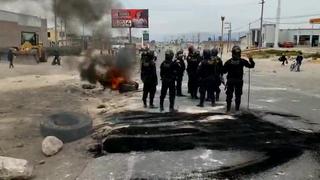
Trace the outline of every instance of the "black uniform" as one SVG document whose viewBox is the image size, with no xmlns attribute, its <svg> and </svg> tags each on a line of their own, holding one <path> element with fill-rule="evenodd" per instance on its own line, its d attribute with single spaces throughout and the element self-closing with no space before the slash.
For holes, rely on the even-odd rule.
<svg viewBox="0 0 320 180">
<path fill-rule="evenodd" d="M 144 107 L 147 107 L 147 98 L 149 94 L 149 102 L 150 108 L 154 108 L 154 102 L 153 104 L 155 94 L 156 92 L 156 86 L 158 85 L 158 81 L 156 69 L 156 65 L 154 61 L 154 55 L 151 53 L 144 53 L 142 54 L 141 63 L 141 79 L 144 84 L 143 91 L 143 98 L 142 98 L 144 105 Z"/>
<path fill-rule="evenodd" d="M 9 62 L 9 69 L 14 68 L 13 62 L 14 54 L 12 50 L 10 48 L 8 52 L 7 58 Z"/>
<path fill-rule="evenodd" d="M 193 49 L 189 48 L 189 53 L 187 57 L 187 71 L 189 80 L 188 81 L 188 90 L 191 95 L 192 100 L 193 99 L 197 99 L 198 86 L 198 77 L 197 70 L 199 65 L 201 61 L 201 58 L 199 54 L 194 52 Z"/>
<path fill-rule="evenodd" d="M 219 101 L 220 99 L 220 94 L 221 92 L 220 87 L 222 83 L 223 79 L 223 63 L 220 57 L 218 57 L 218 51 L 217 49 L 213 49 L 212 52 L 212 58 L 215 65 L 216 63 L 216 71 L 215 69 L 216 75 L 216 85 L 214 89 L 215 97 L 216 99 L 214 100 Z"/>
<path fill-rule="evenodd" d="M 176 110 L 174 110 L 175 99 L 175 95 L 176 91 L 175 86 L 175 82 L 177 78 L 178 71 L 179 69 L 178 64 L 172 61 L 174 56 L 173 52 L 171 51 L 167 51 L 166 54 L 165 61 L 161 64 L 160 69 L 160 74 L 162 82 L 161 92 L 160 101 L 160 110 L 163 111 L 164 109 L 164 100 L 166 96 L 168 90 L 169 88 L 170 111 L 172 112 Z"/>
<path fill-rule="evenodd" d="M 60 60 L 60 54 L 58 50 L 55 50 L 54 53 L 54 58 L 52 64 L 53 65 L 59 65 L 60 66 L 61 65 Z"/>
<path fill-rule="evenodd" d="M 285 55 L 282 55 L 279 59 L 280 63 L 281 61 L 283 66 L 284 66 L 286 62 L 288 65 L 288 61 Z"/>
<path fill-rule="evenodd" d="M 300 72 L 300 68 L 302 64 L 303 58 L 302 54 L 299 54 L 296 59 L 296 63 L 297 67 L 296 71 L 299 72 Z"/>
<path fill-rule="evenodd" d="M 183 80 L 184 72 L 186 68 L 185 61 L 184 63 L 183 51 L 179 51 L 176 56 L 175 63 L 178 64 L 178 69 L 176 82 L 176 86 L 177 96 L 185 96 L 182 93 L 182 84 Z"/>
<path fill-rule="evenodd" d="M 203 107 L 205 98 L 206 92 L 208 92 L 209 99 L 210 99 L 213 107 L 215 104 L 215 95 L 214 93 L 216 88 L 218 84 L 218 80 L 220 79 L 222 65 L 218 63 L 218 58 L 211 58 L 211 55 L 210 50 L 204 50 L 203 52 L 203 56 L 204 60 L 200 63 L 198 70 L 198 73 L 200 85 L 200 104 L 197 106 Z"/>
<path fill-rule="evenodd" d="M 252 58 L 249 59 L 249 63 L 248 61 L 241 58 L 241 51 L 240 47 L 236 46 L 232 49 L 232 55 L 233 57 L 224 64 L 224 68 L 223 69 L 224 73 L 227 73 L 227 91 L 226 93 L 227 97 L 226 102 L 227 100 L 227 111 L 228 113 L 231 109 L 231 105 L 233 97 L 233 93 L 235 93 L 235 99 L 236 111 L 239 111 L 241 102 L 242 91 L 243 85 L 243 72 L 244 74 L 243 68 L 245 67 L 249 68 L 253 68 L 255 67 L 255 63 Z"/>
</svg>

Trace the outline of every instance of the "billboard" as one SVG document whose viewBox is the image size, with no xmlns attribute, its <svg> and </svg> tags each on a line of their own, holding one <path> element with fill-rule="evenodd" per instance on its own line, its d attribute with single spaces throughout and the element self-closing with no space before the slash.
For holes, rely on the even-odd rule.
<svg viewBox="0 0 320 180">
<path fill-rule="evenodd" d="M 112 27 L 115 28 L 148 28 L 149 26 L 149 13 L 148 9 L 113 9 L 111 14 L 112 16 Z"/>
<path fill-rule="evenodd" d="M 320 24 L 320 18 L 313 18 L 315 19 L 310 19 L 310 23 L 313 24 Z"/>
</svg>

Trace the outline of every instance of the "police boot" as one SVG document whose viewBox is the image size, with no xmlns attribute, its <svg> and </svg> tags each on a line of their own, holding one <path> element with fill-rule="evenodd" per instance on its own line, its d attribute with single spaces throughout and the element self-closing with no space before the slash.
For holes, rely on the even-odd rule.
<svg viewBox="0 0 320 180">
<path fill-rule="evenodd" d="M 231 109 L 231 102 L 227 102 L 227 107 L 226 112 L 229 113 L 230 113 Z"/>
<path fill-rule="evenodd" d="M 215 107 L 216 103 L 214 99 L 211 101 L 211 106 L 214 107 Z"/>
<path fill-rule="evenodd" d="M 236 101 L 235 106 L 235 110 L 238 111 L 240 110 L 240 106 L 241 102 L 240 101 Z"/>
<path fill-rule="evenodd" d="M 144 108 L 147 108 L 147 104 L 146 99 L 143 99 Z"/>
<path fill-rule="evenodd" d="M 200 103 L 196 106 L 200 107 L 204 107 L 204 100 L 205 96 L 204 98 L 202 94 L 201 96 L 200 99 Z"/>
<path fill-rule="evenodd" d="M 169 112 L 171 113 L 175 113 L 179 111 L 177 110 L 172 107 L 170 107 Z"/>
<path fill-rule="evenodd" d="M 217 93 L 216 96 L 215 100 L 218 101 L 220 101 L 220 93 Z"/>
<path fill-rule="evenodd" d="M 154 100 L 150 99 L 150 103 L 149 107 L 150 109 L 154 109 L 158 107 L 154 106 L 153 101 Z"/>
<path fill-rule="evenodd" d="M 160 112 L 163 112 L 164 110 L 164 106 L 163 103 L 164 105 L 164 100 L 160 99 Z"/>
</svg>

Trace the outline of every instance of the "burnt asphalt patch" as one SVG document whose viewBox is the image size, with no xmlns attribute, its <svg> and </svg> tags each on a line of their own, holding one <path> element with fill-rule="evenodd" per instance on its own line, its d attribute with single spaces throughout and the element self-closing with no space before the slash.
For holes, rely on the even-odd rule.
<svg viewBox="0 0 320 180">
<path fill-rule="evenodd" d="M 286 114 L 269 112 L 241 113 L 243 114 L 232 116 L 227 116 L 222 113 L 200 113 L 196 114 L 182 113 L 177 113 L 173 114 L 167 113 L 152 113 L 131 111 L 112 115 L 106 119 L 113 122 L 115 126 L 128 125 L 111 132 L 103 142 L 103 150 L 109 153 L 149 152 L 156 151 L 182 151 L 200 148 L 225 151 L 232 150 L 240 150 L 260 152 L 265 155 L 258 159 L 240 164 L 210 170 L 200 171 L 195 170 L 186 176 L 191 178 L 193 174 L 201 174 L 201 177 L 222 179 L 226 178 L 233 179 L 237 179 L 242 176 L 259 173 L 280 165 L 298 157 L 303 154 L 305 150 L 309 150 L 318 152 L 319 138 L 319 134 L 302 132 L 294 129 L 288 129 L 264 120 L 263 116 L 280 116 L 297 121 L 304 121 L 300 117 Z"/>
</svg>

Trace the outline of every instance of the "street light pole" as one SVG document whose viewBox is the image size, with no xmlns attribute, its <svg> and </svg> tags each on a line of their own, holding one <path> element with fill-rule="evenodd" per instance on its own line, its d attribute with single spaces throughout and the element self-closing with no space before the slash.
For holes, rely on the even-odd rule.
<svg viewBox="0 0 320 180">
<path fill-rule="evenodd" d="M 265 0 L 261 0 L 261 3 L 260 4 L 262 5 L 261 12 L 260 27 L 260 32 L 259 45 L 259 49 L 263 48 L 262 47 L 262 43 L 263 39 L 262 34 L 263 27 L 263 23 L 264 9 Z"/>
<path fill-rule="evenodd" d="M 57 45 L 57 40 L 58 42 L 57 35 L 58 37 L 57 33 L 58 35 L 57 30 L 57 11 L 56 13 L 57 9 L 57 4 L 56 0 L 54 0 L 53 4 L 54 2 L 54 27 L 55 31 L 54 29 L 55 33 L 55 45 Z"/>
<path fill-rule="evenodd" d="M 278 48 L 279 46 L 278 47 L 279 39 L 279 32 L 280 26 L 279 28 L 280 24 L 281 8 L 281 0 L 278 0 L 277 16 L 276 23 L 275 35 L 274 48 Z"/>
<path fill-rule="evenodd" d="M 222 25 L 221 32 L 221 40 L 220 44 L 221 42 L 220 46 L 221 50 L 220 48 L 221 52 L 221 57 L 222 59 L 223 51 L 223 41 L 224 27 L 224 23 L 225 17 L 223 16 L 221 16 Z"/>
</svg>

